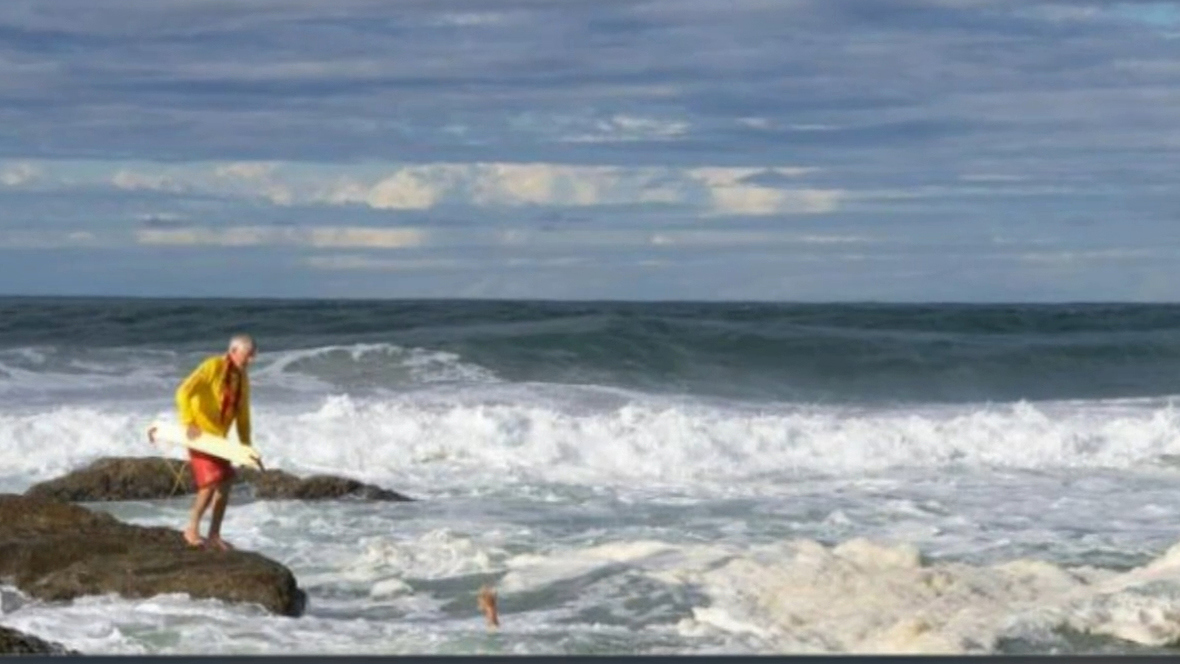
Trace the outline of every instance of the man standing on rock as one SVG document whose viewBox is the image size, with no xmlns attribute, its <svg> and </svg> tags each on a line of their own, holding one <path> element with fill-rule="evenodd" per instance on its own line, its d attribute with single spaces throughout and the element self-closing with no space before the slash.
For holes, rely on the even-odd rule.
<svg viewBox="0 0 1180 664">
<path fill-rule="evenodd" d="M 257 353 L 255 343 L 249 335 L 239 334 L 231 338 L 226 354 L 207 357 L 179 386 L 175 395 L 180 422 L 187 428 L 187 437 L 193 439 L 205 433 L 225 438 L 235 421 L 239 440 L 246 445 L 251 445 L 250 396 L 247 368 Z M 234 478 L 234 469 L 228 461 L 188 448 L 192 472 L 197 491 L 184 537 L 191 546 L 208 547 L 224 550 L 232 548 L 219 534 Z M 207 538 L 200 538 L 199 523 L 211 503 L 213 508 Z"/>
</svg>

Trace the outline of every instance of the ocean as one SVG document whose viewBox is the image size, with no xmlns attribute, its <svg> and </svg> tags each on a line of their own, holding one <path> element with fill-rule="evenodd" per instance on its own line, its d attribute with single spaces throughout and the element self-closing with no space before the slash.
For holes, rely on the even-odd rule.
<svg viewBox="0 0 1180 664">
<path fill-rule="evenodd" d="M 173 390 L 186 373 L 240 330 L 255 335 L 260 353 L 252 368 L 255 442 L 271 469 L 348 476 L 410 495 L 414 503 L 255 501 L 236 493 L 225 518 L 225 538 L 289 566 L 310 598 L 302 618 L 278 617 L 253 607 L 173 595 L 134 600 L 105 595 L 56 604 L 31 600 L 9 585 L 0 589 L 0 623 L 90 654 L 418 654 L 652 654 L 914 652 L 1017 653 L 1153 653 L 1180 641 L 1180 523 L 1180 306 L 1111 304 L 949 305 L 447 301 L 290 301 L 0 298 L 0 492 L 18 492 L 104 456 L 175 455 L 149 446 L 143 431 L 154 418 L 174 419 Z M 182 528 L 191 498 L 88 505 L 137 524 Z M 488 632 L 474 597 L 484 583 L 498 589 L 502 627 Z"/>
</svg>

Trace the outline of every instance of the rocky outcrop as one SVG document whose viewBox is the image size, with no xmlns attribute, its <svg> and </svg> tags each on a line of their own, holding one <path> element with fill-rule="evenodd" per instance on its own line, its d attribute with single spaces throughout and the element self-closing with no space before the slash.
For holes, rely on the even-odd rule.
<svg viewBox="0 0 1180 664">
<path fill-rule="evenodd" d="M 148 500 L 193 493 L 196 489 L 182 461 L 158 457 L 150 458 L 101 458 L 85 467 L 58 478 L 34 485 L 26 491 L 25 496 L 40 498 L 53 498 L 70 502 L 81 502 L 121 500 Z"/>
<path fill-rule="evenodd" d="M 111 516 L 55 499 L 0 494 L 0 578 L 17 586 L 24 594 L 44 600 L 66 600 L 85 595 L 114 593 L 133 599 L 169 593 L 186 593 L 195 598 L 215 598 L 230 602 L 257 604 L 274 613 L 291 616 L 302 614 L 306 598 L 289 569 L 255 552 L 202 550 L 188 546 L 179 531 L 158 527 L 149 528 L 123 523 Z"/>
<path fill-rule="evenodd" d="M 328 475 L 319 475 L 303 478 L 277 470 L 258 471 L 246 470 L 241 473 L 241 481 L 253 484 L 255 498 L 277 500 L 318 500 L 350 498 L 377 501 L 409 501 L 410 499 L 398 493 L 351 479 Z"/>
<path fill-rule="evenodd" d="M 29 497 L 52 499 L 70 502 L 87 502 L 159 499 L 191 494 L 196 490 L 186 464 L 182 461 L 160 457 L 114 457 L 100 459 L 83 468 L 58 478 L 34 485 L 24 494 Z M 303 478 L 278 470 L 259 471 L 250 469 L 238 469 L 237 482 L 251 485 L 255 498 L 273 500 L 291 499 L 300 500 L 356 499 L 380 501 L 410 501 L 408 497 L 393 491 L 347 478 L 325 475 Z"/>
<path fill-rule="evenodd" d="M 80 655 L 77 651 L 68 650 L 59 644 L 50 643 L 36 637 L 8 628 L 0 626 L 0 655 Z"/>
</svg>

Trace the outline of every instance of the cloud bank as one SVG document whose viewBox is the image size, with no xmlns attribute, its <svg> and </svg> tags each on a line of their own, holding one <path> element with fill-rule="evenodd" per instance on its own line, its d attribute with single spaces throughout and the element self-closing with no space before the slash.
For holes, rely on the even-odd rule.
<svg viewBox="0 0 1180 664">
<path fill-rule="evenodd" d="M 1058 0 L 666 0 L 411 0 L 102 2 L 11 0 L 0 6 L 0 195 L 0 292 L 96 290 L 115 293 L 150 287 L 165 295 L 218 272 L 214 262 L 226 256 L 247 257 L 261 292 L 325 295 L 323 274 L 334 274 L 330 294 L 445 295 L 651 298 L 854 299 L 1164 299 L 1178 297 L 1175 173 L 1180 169 L 1180 3 L 1172 1 Z M 372 279 L 387 272 L 423 278 Z M 101 267 L 74 268 L 82 257 Z"/>
</svg>

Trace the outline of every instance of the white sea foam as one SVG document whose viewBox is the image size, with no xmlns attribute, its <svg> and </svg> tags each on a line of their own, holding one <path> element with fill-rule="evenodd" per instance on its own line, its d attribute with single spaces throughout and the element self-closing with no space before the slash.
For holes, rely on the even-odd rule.
<svg viewBox="0 0 1180 664">
<path fill-rule="evenodd" d="M 691 615 L 676 626 L 685 637 L 704 637 L 721 631 L 764 653 L 995 653 L 1001 640 L 1016 639 L 1045 644 L 1060 641 L 1059 630 L 1110 637 L 1147 646 L 1173 645 L 1180 642 L 1180 544 L 1149 564 L 1126 572 L 1090 567 L 1064 567 L 1036 558 L 1022 558 L 978 566 L 957 562 L 927 562 L 913 545 L 887 545 L 856 537 L 831 548 L 806 538 L 748 547 L 725 544 L 679 545 L 656 541 L 613 542 L 587 548 L 517 556 L 506 561 L 509 571 L 497 588 L 505 598 L 587 578 L 598 569 L 624 566 L 674 588 L 695 587 L 709 598 L 691 609 Z"/>
<path fill-rule="evenodd" d="M 311 614 L 296 621 L 264 615 L 255 609 L 175 596 L 138 600 L 87 598 L 72 603 L 6 602 L 1 622 L 90 653 L 490 652 L 500 645 L 488 640 L 472 604 L 475 587 L 499 576 L 504 641 L 522 653 L 601 652 L 759 652 L 992 652 L 1007 638 L 1054 644 L 1061 628 L 1149 645 L 1167 643 L 1176 633 L 1180 610 L 1180 555 L 1175 550 L 1125 574 L 1108 569 L 1068 568 L 1037 558 L 992 557 L 989 563 L 924 562 L 908 531 L 927 523 L 964 530 L 936 535 L 941 548 L 963 548 L 979 523 L 990 545 L 1025 536 L 1039 553 L 1046 546 L 1068 555 L 1071 543 L 1102 550 L 1105 538 L 1076 537 L 1092 521 L 1117 534 L 1128 526 L 1143 535 L 1174 521 L 1172 514 L 1149 510 L 1140 524 L 1118 522 L 1135 517 L 1135 506 L 1168 499 L 1166 491 L 1134 491 L 1102 478 L 1076 481 L 1062 496 L 1060 485 L 1017 477 L 950 489 L 937 503 L 922 498 L 923 484 L 850 478 L 819 482 L 815 521 L 845 505 L 845 524 L 862 531 L 883 520 L 895 523 L 881 545 L 854 538 L 832 548 L 805 538 L 758 544 L 783 526 L 772 502 L 722 518 L 745 524 L 749 530 L 699 544 L 710 501 L 685 502 L 675 528 L 648 519 L 650 505 L 617 504 L 608 497 L 547 502 L 537 501 L 441 500 L 384 506 L 359 503 L 308 504 L 261 501 L 234 504 L 224 534 L 240 548 L 259 551 L 290 566 L 312 595 Z M 180 527 L 188 505 L 180 501 L 159 506 L 145 503 L 111 507 L 138 523 Z M 600 513 L 611 524 L 606 530 L 568 518 Z M 1159 550 L 1130 541 L 1119 550 Z M 1097 500 L 1100 509 L 1086 510 L 1082 498 Z"/>
<path fill-rule="evenodd" d="M 170 373 L 175 373 L 176 354 L 168 351 L 112 352 L 99 350 L 89 351 L 82 355 L 64 355 L 52 347 L 0 349 L 0 395 L 11 401 L 19 402 L 29 396 L 53 394 L 83 401 L 89 398 L 109 398 L 113 392 L 125 387 L 141 393 L 146 390 L 160 390 L 168 385 Z"/>
<path fill-rule="evenodd" d="M 669 582 L 700 584 L 714 601 L 710 606 L 694 609 L 694 616 L 680 625 L 687 635 L 711 630 L 741 631 L 758 639 L 765 650 L 795 652 L 885 653 L 993 653 L 1002 638 L 1045 643 L 1061 628 L 1153 646 L 1171 645 L 1180 640 L 1180 547 L 1175 547 L 1149 565 L 1123 573 L 1087 567 L 1067 568 L 1036 559 L 1018 559 L 981 567 L 958 563 L 924 563 L 916 549 L 907 545 L 887 546 L 856 538 L 830 548 L 808 540 L 777 543 L 702 565 L 660 571 L 659 577 Z"/>
<path fill-rule="evenodd" d="M 360 569 L 385 570 L 396 570 L 399 576 L 427 579 L 442 578 L 487 572 L 493 569 L 495 561 L 504 559 L 509 554 L 498 548 L 487 549 L 479 545 L 470 538 L 456 534 L 449 529 L 431 530 L 421 536 L 398 541 L 380 540 L 369 545 L 355 565 Z"/>
<path fill-rule="evenodd" d="M 757 408 L 595 390 L 549 386 L 491 385 L 482 388 L 427 390 L 382 398 L 331 396 L 309 408 L 269 404 L 258 398 L 254 417 L 256 443 L 271 466 L 293 471 L 344 473 L 368 480 L 427 487 L 482 486 L 521 482 L 692 488 L 742 487 L 754 489 L 800 475 L 853 475 L 899 468 L 1135 468 L 1180 453 L 1180 417 L 1169 402 L 1086 402 L 877 410 L 785 406 Z M 174 418 L 169 399 L 156 408 L 77 406 L 0 413 L 0 476 L 39 479 L 104 454 L 149 454 L 142 432 L 153 418 Z"/>
<path fill-rule="evenodd" d="M 738 409 L 689 401 L 673 402 L 641 397 L 591 409 L 575 398 L 563 404 L 550 386 L 531 396 L 515 392 L 511 399 L 422 395 L 402 399 L 366 400 L 340 396 L 327 399 L 318 409 L 274 421 L 259 433 L 260 444 L 278 461 L 318 471 L 343 471 L 377 479 L 428 477 L 430 482 L 496 483 L 508 481 L 683 486 L 770 482 L 801 473 L 857 474 L 901 467 L 1129 468 L 1180 452 L 1180 421 L 1172 407 L 1093 403 L 1036 406 L 1028 404 L 901 411 L 847 411 L 839 409 Z"/>
<path fill-rule="evenodd" d="M 135 600 L 106 596 L 83 597 L 64 605 L 50 605 L 31 602 L 18 611 L 0 616 L 0 623 L 89 654 L 124 655 L 157 654 L 374 654 L 435 652 L 439 647 L 440 633 L 419 628 L 420 620 L 441 618 L 436 611 L 417 611 L 413 597 L 404 598 L 396 604 L 403 609 L 396 620 L 337 619 L 308 616 L 295 619 L 270 615 L 253 606 L 231 605 L 215 600 L 190 598 L 182 593 Z M 448 631 L 478 636 L 483 628 L 475 616 L 453 621 Z"/>
<path fill-rule="evenodd" d="M 49 410 L 15 413 L 0 412 L 0 490 L 22 490 L 34 482 L 65 473 L 99 457 L 116 455 L 143 456 L 159 453 L 147 443 L 143 414 L 114 410 L 102 410 L 86 407 L 62 407 Z"/>
<path fill-rule="evenodd" d="M 0 622 L 90 653 L 132 653 L 431 652 L 441 647 L 454 652 L 488 652 L 488 643 L 477 640 L 482 626 L 472 606 L 456 614 L 443 606 L 465 596 L 460 588 L 440 597 L 406 582 L 418 576 L 459 579 L 477 572 L 498 572 L 503 629 L 524 652 L 565 652 L 566 644 L 542 636 L 553 633 L 601 639 L 604 629 L 569 619 L 586 610 L 622 616 L 655 587 L 684 606 L 670 607 L 666 624 L 646 624 L 637 634 L 650 641 L 672 632 L 681 639 L 672 652 L 724 651 L 768 653 L 994 653 L 1004 641 L 1020 639 L 1046 648 L 1062 646 L 1062 629 L 1154 647 L 1180 643 L 1180 544 L 1148 564 L 1124 572 L 1092 567 L 1069 567 L 1034 558 L 1018 558 L 985 565 L 926 561 L 912 545 L 879 543 L 856 537 L 832 547 L 801 538 L 760 545 L 688 544 L 649 540 L 610 541 L 597 545 L 481 557 L 479 547 L 445 532 L 386 548 L 367 548 L 341 570 L 339 585 L 346 586 L 362 566 L 370 592 L 353 600 L 318 599 L 317 611 L 297 620 L 266 615 L 258 608 L 170 595 L 141 600 L 93 596 L 54 606 L 22 598 L 0 616 Z M 469 562 L 432 561 L 426 553 L 440 548 Z M 345 609 L 351 600 L 353 617 L 331 615 Z M 635 586 L 643 577 L 658 586 Z"/>
</svg>

